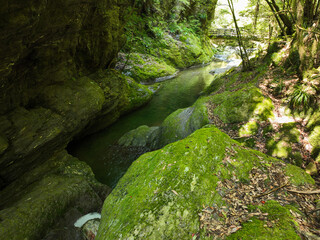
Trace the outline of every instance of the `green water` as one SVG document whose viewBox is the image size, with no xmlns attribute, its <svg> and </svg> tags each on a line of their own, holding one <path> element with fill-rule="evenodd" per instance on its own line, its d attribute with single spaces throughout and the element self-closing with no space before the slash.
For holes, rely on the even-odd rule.
<svg viewBox="0 0 320 240">
<path fill-rule="evenodd" d="M 160 88 L 155 94 L 150 102 L 142 108 L 127 115 L 120 118 L 117 122 L 106 129 L 100 132 L 87 137 L 69 147 L 69 153 L 92 166 L 91 167 L 98 181 L 113 187 L 135 159 L 149 149 L 140 148 L 123 148 L 116 145 L 117 141 L 122 135 L 131 130 L 136 128 L 141 125 L 156 126 L 160 125 L 165 118 L 171 113 L 178 109 L 191 106 L 197 99 L 201 91 L 213 81 L 213 75 L 208 72 L 212 70 L 224 68 L 227 64 L 224 62 L 214 62 L 209 65 L 202 67 L 188 69 L 181 72 L 175 78 L 162 82 Z"/>
</svg>

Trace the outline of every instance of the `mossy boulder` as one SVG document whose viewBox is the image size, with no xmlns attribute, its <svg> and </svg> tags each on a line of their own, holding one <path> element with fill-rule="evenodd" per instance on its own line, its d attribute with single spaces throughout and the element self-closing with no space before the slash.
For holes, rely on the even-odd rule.
<svg viewBox="0 0 320 240">
<path fill-rule="evenodd" d="M 130 78 L 120 74 L 117 71 L 101 71 L 86 77 L 76 79 L 72 78 L 67 81 L 43 87 L 41 93 L 33 97 L 34 106 L 27 109 L 22 107 L 18 108 L 4 116 L 0 117 L 0 132 L 1 139 L 7 139 L 8 146 L 4 142 L 2 146 L 5 151 L 0 157 L 0 172 L 1 178 L 7 185 L 26 171 L 47 160 L 55 151 L 64 149 L 69 142 L 73 137 L 94 132 L 109 125 L 118 119 L 120 115 L 130 111 L 144 104 L 151 99 L 152 92 L 146 87 L 136 83 Z"/>
<path fill-rule="evenodd" d="M 164 61 L 156 57 L 145 54 L 133 53 L 129 55 L 128 60 L 127 64 L 124 69 L 124 74 L 133 78 L 138 82 L 146 82 L 155 80 L 157 78 L 172 75 L 177 71 L 177 69 L 169 65 Z M 127 61 L 125 58 L 121 61 Z"/>
<path fill-rule="evenodd" d="M 320 152 L 320 126 L 316 126 L 312 131 L 309 138 L 310 143 L 312 146 L 312 152 L 314 155 L 318 155 Z"/>
<path fill-rule="evenodd" d="M 124 135 L 119 139 L 118 144 L 127 147 L 131 146 L 136 147 L 148 147 L 153 148 L 155 147 L 151 145 L 157 145 L 157 140 L 159 132 L 159 127 L 149 127 L 145 125 L 143 125 L 129 132 Z"/>
<path fill-rule="evenodd" d="M 103 91 L 104 95 L 104 100 L 101 111 L 92 119 L 86 129 L 85 134 L 88 134 L 105 128 L 116 121 L 121 115 L 129 112 L 147 103 L 151 98 L 153 94 L 151 90 L 147 87 L 136 82 L 130 77 L 124 75 L 117 71 L 113 70 L 108 70 L 106 71 L 100 71 L 94 74 L 90 75 L 90 79 L 99 86 L 100 86 Z"/>
<path fill-rule="evenodd" d="M 302 162 L 302 157 L 300 153 L 295 151 L 293 151 L 292 144 L 295 144 L 300 142 L 300 133 L 296 126 L 296 123 L 292 122 L 293 123 L 284 123 L 280 125 L 280 127 L 277 132 L 271 137 L 273 138 L 268 138 L 266 147 L 267 147 L 268 154 L 273 156 L 274 157 L 285 159 L 291 159 L 295 164 L 300 166 Z"/>
<path fill-rule="evenodd" d="M 239 130 L 239 135 L 240 137 L 249 136 L 255 135 L 257 133 L 259 126 L 259 125 L 256 120 L 255 122 L 254 120 L 252 121 L 250 121 L 243 125 Z"/>
<path fill-rule="evenodd" d="M 194 103 L 192 107 L 187 108 L 178 110 L 171 114 L 165 119 L 160 128 L 159 147 L 162 147 L 168 144 L 186 137 L 192 133 L 196 130 L 199 129 L 209 123 L 209 121 L 206 104 L 207 98 L 200 98 Z"/>
<path fill-rule="evenodd" d="M 220 94 L 217 94 L 211 97 L 210 101 L 216 106 L 214 109 L 213 113 L 219 117 L 224 123 L 235 123 L 246 122 L 253 118 L 261 120 L 265 120 L 268 118 L 273 116 L 273 105 L 271 100 L 263 96 L 261 92 L 258 88 L 254 87 L 246 87 L 248 88 L 243 88 L 237 91 L 233 92 L 226 91 Z"/>
<path fill-rule="evenodd" d="M 78 79 L 71 79 L 67 81 L 62 84 L 56 84 L 45 87 L 42 92 L 38 97 L 40 99 L 36 100 L 40 102 L 42 106 L 55 112 L 69 120 L 65 122 L 67 129 L 74 131 L 75 128 L 80 128 L 84 126 L 79 125 L 87 121 L 101 111 L 103 105 L 105 100 L 103 91 L 96 82 L 91 79 L 87 77 L 85 77 Z"/>
<path fill-rule="evenodd" d="M 292 206 L 282 206 L 279 202 L 273 201 L 268 201 L 264 205 L 257 207 L 264 213 L 268 214 L 269 219 L 277 222 L 276 226 L 270 227 L 266 227 L 265 221 L 259 220 L 258 218 L 254 218 L 249 221 L 244 223 L 242 229 L 228 237 L 225 239 L 232 239 L 237 240 L 237 239 L 260 240 L 264 240 L 271 239 L 283 240 L 292 239 L 300 240 L 301 238 L 295 230 L 293 218 L 292 214 L 290 213 Z"/>
<path fill-rule="evenodd" d="M 199 99 L 194 103 L 192 107 L 177 110 L 168 116 L 164 121 L 159 127 L 149 127 L 145 125 L 139 127 L 129 132 L 122 136 L 118 142 L 121 145 L 127 147 L 131 146 L 134 147 L 146 147 L 153 150 L 158 149 L 164 146 L 169 143 L 185 138 L 196 130 L 199 129 L 209 123 L 208 115 L 206 105 L 206 101 L 209 99 L 204 97 Z"/>
<path fill-rule="evenodd" d="M 215 127 L 208 126 L 197 131 L 183 140 L 167 145 L 163 149 L 145 154 L 135 161 L 105 201 L 102 212 L 102 218 L 97 237 L 98 240 L 107 239 L 191 239 L 196 235 L 200 239 L 205 239 L 205 231 L 200 230 L 199 213 L 203 205 L 220 207 L 225 204 L 221 198 L 220 193 L 215 190 L 219 181 L 237 176 L 243 184 L 249 181 L 249 174 L 253 167 L 262 169 L 280 161 L 267 156 L 259 152 L 245 148 Z M 259 222 L 248 222 L 250 228 L 254 227 L 261 239 L 274 239 L 283 235 L 297 238 L 298 236 L 294 229 L 291 214 L 283 209 L 278 203 L 272 203 L 263 209 L 267 212 L 285 211 L 285 215 L 276 216 L 290 225 L 279 226 L 273 234 L 256 227 Z M 314 183 L 311 177 L 305 174 L 302 169 L 288 164 L 295 170 L 289 174 L 291 181 L 301 179 L 299 184 Z M 244 234 L 239 236 L 244 236 L 250 230 L 243 228 Z M 225 159 L 233 158 L 228 164 Z"/>
<path fill-rule="evenodd" d="M 6 239 L 20 240 L 23 239 L 42 239 L 49 230 L 53 229 L 56 223 L 67 215 L 69 221 L 67 226 L 59 226 L 63 229 L 65 227 L 72 228 L 73 223 L 82 215 L 94 211 L 98 211 L 102 204 L 102 198 L 106 196 L 110 190 L 105 186 L 97 182 L 89 166 L 63 151 L 58 153 L 50 159 L 36 168 L 20 176 L 20 178 L 0 192 L 0 220 L 0 236 L 5 236 Z"/>
<path fill-rule="evenodd" d="M 187 23 L 180 23 L 181 26 L 175 26 L 182 31 L 178 34 L 168 31 L 168 26 L 158 25 L 152 20 L 152 24 L 147 22 L 151 20 L 145 16 L 139 16 L 134 13 L 128 24 L 131 28 L 129 32 L 128 39 L 132 39 L 134 36 L 135 41 L 132 41 L 118 56 L 118 61 L 116 65 L 116 69 L 122 70 L 124 74 L 133 78 L 139 82 L 152 82 L 156 79 L 175 74 L 178 70 L 201 64 L 208 63 L 213 59 L 214 51 L 209 39 L 202 36 L 194 31 L 190 30 Z M 148 28 L 142 28 L 143 24 L 149 25 Z M 158 7 L 162 8 L 162 5 Z"/>
</svg>

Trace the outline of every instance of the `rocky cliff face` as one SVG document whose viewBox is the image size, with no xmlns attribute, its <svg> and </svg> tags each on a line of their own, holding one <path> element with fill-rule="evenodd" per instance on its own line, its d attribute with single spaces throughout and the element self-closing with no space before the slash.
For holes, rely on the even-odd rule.
<svg viewBox="0 0 320 240">
<path fill-rule="evenodd" d="M 107 67 L 119 49 L 122 22 L 117 0 L 105 0 L 101 1 L 91 0 L 81 2 L 72 0 L 64 1 L 55 1 L 35 0 L 26 2 L 18 0 L 3 3 L 0 10 L 1 18 L 1 34 L 0 41 L 1 47 L 0 52 L 2 57 L 0 61 L 1 80 L 0 97 L 0 113 L 5 113 L 20 105 L 34 106 L 33 98 L 39 91 L 39 85 L 47 85 L 64 81 L 80 74 L 90 73 L 101 68 Z"/>
<path fill-rule="evenodd" d="M 84 2 L 72 1 L 37 1 L 27 2 L 15 0 L 2 5 L 0 12 L 1 22 L 0 53 L 2 57 L 0 61 L 0 123 L 0 187 L 2 188 L 16 179 L 24 172 L 49 158 L 55 151 L 63 149 L 69 141 L 85 127 L 96 119 L 102 116 L 104 127 L 117 119 L 121 113 L 140 105 L 150 98 L 151 94 L 147 89 L 112 71 L 102 70 L 108 67 L 117 53 L 122 43 L 121 30 L 124 23 L 119 4 L 115 1 L 101 1 L 91 0 Z"/>
<path fill-rule="evenodd" d="M 13 0 L 0 3 L 0 179 L 0 234 L 11 239 L 38 239 L 46 235 L 49 229 L 73 207 L 81 214 L 98 209 L 108 190 L 96 181 L 87 166 L 66 153 L 64 149 L 73 138 L 109 125 L 115 121 L 120 115 L 140 106 L 148 101 L 152 94 L 146 87 L 138 84 L 131 78 L 109 69 L 117 63 L 114 59 L 124 44 L 125 23 L 132 12 L 129 7 L 135 5 L 129 0 L 88 0 L 84 1 L 66 0 L 33 0 L 29 1 Z M 135 8 L 136 14 L 146 14 L 153 18 L 152 10 L 157 3 L 145 2 L 136 2 Z M 163 19 L 169 19 L 173 6 L 180 7 L 183 2 L 167 1 L 161 8 L 164 15 Z M 203 63 L 202 58 L 207 59 L 197 47 L 195 51 L 191 40 L 188 44 L 193 57 Z M 193 14 L 191 6 L 183 11 L 184 17 Z M 88 199 L 89 206 L 82 206 L 79 197 Z M 198 19 L 202 10 L 201 3 L 197 8 Z M 17 230 L 22 225 L 26 227 Z"/>
</svg>

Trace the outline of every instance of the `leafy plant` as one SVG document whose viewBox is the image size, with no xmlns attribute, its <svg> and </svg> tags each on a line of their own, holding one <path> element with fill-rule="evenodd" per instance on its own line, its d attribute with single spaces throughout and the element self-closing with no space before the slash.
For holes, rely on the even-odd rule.
<svg viewBox="0 0 320 240">
<path fill-rule="evenodd" d="M 296 86 L 294 91 L 291 96 L 289 101 L 289 105 L 291 109 L 301 111 L 305 111 L 314 104 L 315 100 L 315 96 L 316 90 L 311 86 L 297 85 L 299 86 Z"/>
</svg>

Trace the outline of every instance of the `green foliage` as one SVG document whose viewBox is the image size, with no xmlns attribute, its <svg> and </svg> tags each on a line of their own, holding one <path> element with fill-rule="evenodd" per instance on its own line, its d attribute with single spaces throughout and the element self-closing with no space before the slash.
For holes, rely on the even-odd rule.
<svg viewBox="0 0 320 240">
<path fill-rule="evenodd" d="M 163 29 L 162 29 L 159 27 L 153 27 L 152 30 L 154 34 L 156 37 L 157 38 L 163 38 L 164 34 Z"/>
<path fill-rule="evenodd" d="M 294 110 L 297 110 L 298 112 L 305 111 L 314 104 L 315 100 L 315 90 L 313 87 L 309 86 L 297 85 L 299 86 L 296 86 L 294 91 L 290 97 L 289 104 L 290 108 Z"/>
</svg>

